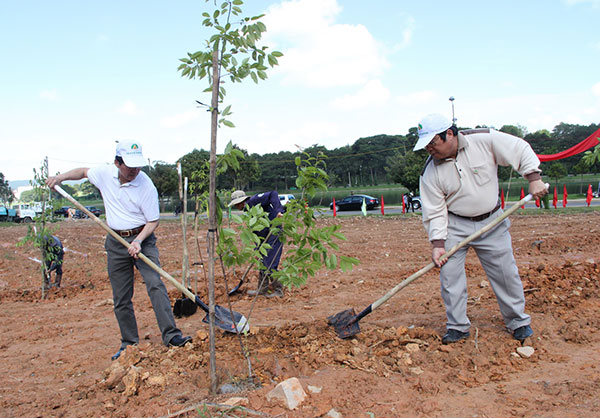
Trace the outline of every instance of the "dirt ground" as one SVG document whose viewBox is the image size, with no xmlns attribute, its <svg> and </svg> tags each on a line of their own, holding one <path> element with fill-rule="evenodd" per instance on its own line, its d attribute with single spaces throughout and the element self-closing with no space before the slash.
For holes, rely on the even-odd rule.
<svg viewBox="0 0 600 418">
<path fill-rule="evenodd" d="M 323 270 L 304 287 L 288 291 L 284 299 L 257 299 L 249 316 L 254 299 L 243 293 L 231 298 L 233 309 L 249 317 L 252 329 L 242 340 L 248 351 L 257 386 L 238 393 L 210 395 L 208 327 L 200 313 L 176 321 L 185 334 L 194 336 L 194 342 L 182 348 L 163 347 L 154 315 L 139 273 L 134 301 L 142 341 L 114 363 L 109 359 L 121 342 L 112 309 L 110 285 L 106 274 L 103 231 L 90 220 L 61 221 L 56 232 L 66 247 L 63 287 L 40 301 L 38 251 L 32 248 L 14 246 L 26 234 L 26 226 L 0 227 L 0 415 L 7 417 L 153 417 L 176 416 L 261 416 L 322 417 L 332 409 L 345 417 L 429 416 L 434 417 L 566 417 L 599 416 L 600 406 L 600 256 L 600 213 L 512 215 L 512 238 L 535 334 L 526 344 L 536 349 L 530 358 L 520 358 L 515 351 L 520 345 L 506 331 L 493 293 L 472 250 L 467 259 L 471 339 L 451 346 L 442 346 L 440 336 L 445 331 L 445 317 L 436 270 L 428 273 L 360 321 L 361 331 L 354 339 L 340 340 L 326 322 L 326 317 L 353 306 L 359 312 L 399 282 L 429 263 L 429 246 L 418 215 L 390 217 L 371 216 L 320 219 L 319 224 L 340 223 L 348 241 L 341 244 L 341 253 L 358 257 L 362 263 L 350 273 Z M 249 369 L 237 337 L 217 331 L 217 370 L 222 387 L 244 388 Z M 181 274 L 182 241 L 179 222 L 163 222 L 157 231 L 162 267 L 178 279 Z M 266 395 L 277 383 L 291 377 L 298 377 L 309 396 L 297 410 L 289 411 L 267 401 Z M 192 407 L 201 403 L 220 404 L 234 395 L 249 398 L 245 409 L 228 414 L 206 410 L 199 415 Z M 218 271 L 217 303 L 227 307 L 223 275 Z M 193 233 L 187 237 L 191 261 L 198 260 Z M 200 297 L 207 302 L 206 281 L 199 269 Z M 243 272 L 228 272 L 229 288 L 236 284 Z M 244 290 L 256 287 L 256 273 L 251 273 L 250 283 L 243 286 Z M 167 283 L 173 301 L 180 295 Z M 199 238 L 204 247 L 206 231 L 204 226 Z"/>
</svg>

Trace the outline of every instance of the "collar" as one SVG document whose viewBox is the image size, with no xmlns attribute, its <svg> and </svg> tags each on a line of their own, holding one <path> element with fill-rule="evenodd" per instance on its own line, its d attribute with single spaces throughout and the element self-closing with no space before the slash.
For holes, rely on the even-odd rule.
<svg viewBox="0 0 600 418">
<path fill-rule="evenodd" d="M 138 187 L 140 184 L 140 180 L 141 170 L 140 172 L 133 181 L 126 183 L 121 184 L 118 177 L 119 173 L 119 171 L 117 167 L 113 164 L 112 169 L 112 176 L 120 187 Z"/>
</svg>

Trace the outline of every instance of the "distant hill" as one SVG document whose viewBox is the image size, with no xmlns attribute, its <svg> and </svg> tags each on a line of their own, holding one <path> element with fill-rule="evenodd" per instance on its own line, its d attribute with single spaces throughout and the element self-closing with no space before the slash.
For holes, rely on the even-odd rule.
<svg viewBox="0 0 600 418">
<path fill-rule="evenodd" d="M 12 190 L 16 190 L 19 187 L 24 186 L 28 186 L 30 185 L 29 180 L 17 180 L 13 181 L 9 180 L 9 185 Z"/>
</svg>

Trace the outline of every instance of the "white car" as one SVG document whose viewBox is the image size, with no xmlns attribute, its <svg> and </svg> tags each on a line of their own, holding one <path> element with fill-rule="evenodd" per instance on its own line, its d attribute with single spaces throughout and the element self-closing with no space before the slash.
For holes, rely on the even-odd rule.
<svg viewBox="0 0 600 418">
<path fill-rule="evenodd" d="M 281 203 L 284 207 L 290 200 L 294 200 L 295 198 L 296 197 L 292 194 L 280 194 L 279 197 Z"/>
</svg>

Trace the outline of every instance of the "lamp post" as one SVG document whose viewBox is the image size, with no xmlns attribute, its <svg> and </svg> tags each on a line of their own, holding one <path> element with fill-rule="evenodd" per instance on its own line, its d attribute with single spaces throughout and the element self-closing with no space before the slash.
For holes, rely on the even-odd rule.
<svg viewBox="0 0 600 418">
<path fill-rule="evenodd" d="M 455 125 L 456 123 L 456 119 L 454 115 L 454 101 L 455 99 L 452 95 L 449 99 L 452 105 L 452 124 Z"/>
</svg>

